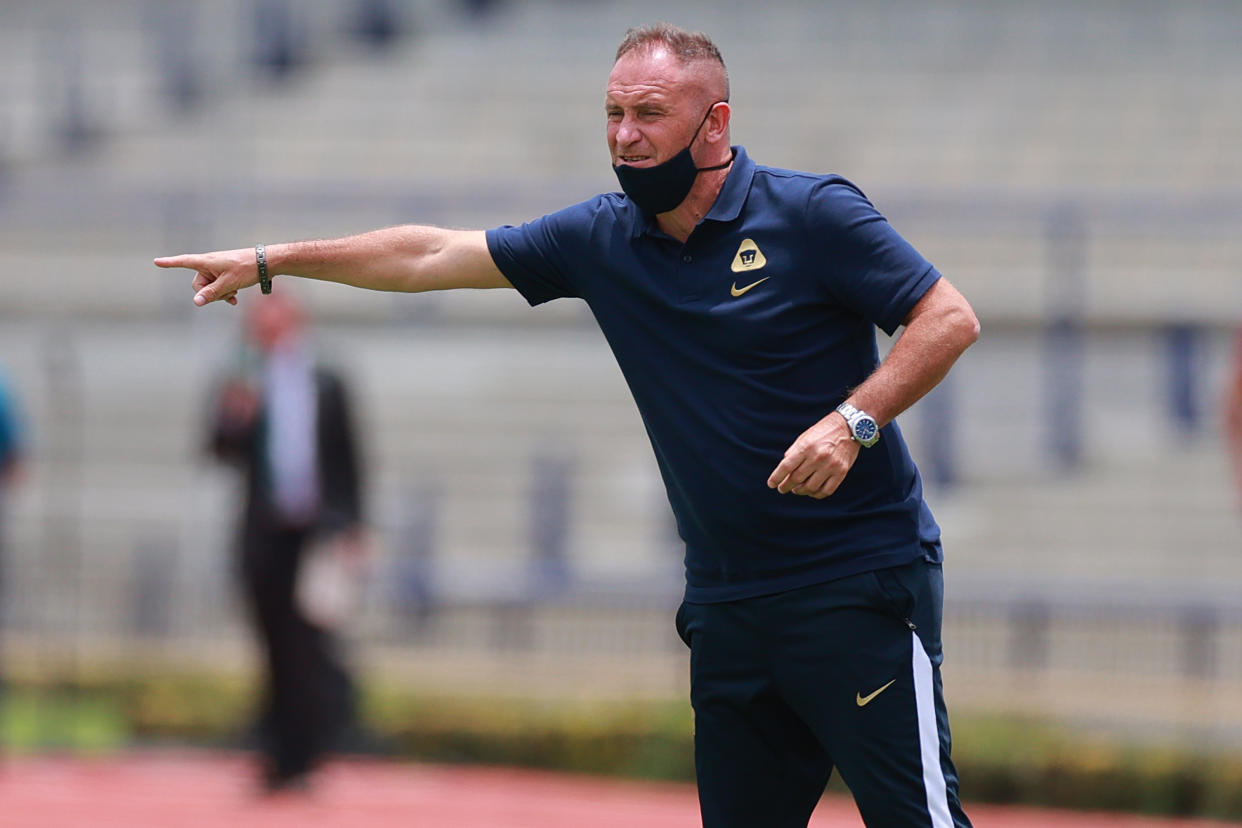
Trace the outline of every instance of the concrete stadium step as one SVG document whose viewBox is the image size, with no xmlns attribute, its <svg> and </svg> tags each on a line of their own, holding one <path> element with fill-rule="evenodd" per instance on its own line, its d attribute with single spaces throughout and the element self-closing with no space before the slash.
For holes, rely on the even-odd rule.
<svg viewBox="0 0 1242 828">
<path fill-rule="evenodd" d="M 1174 449 L 1152 463 L 1111 461 L 1072 476 L 973 489 L 938 506 L 933 496 L 933 508 L 943 515 L 949 554 L 959 572 L 1037 578 L 1044 574 L 1073 579 L 1165 579 L 1171 583 L 1184 579 L 1214 579 L 1221 583 L 1242 578 L 1242 518 L 1225 460 L 1211 443 Z"/>
</svg>

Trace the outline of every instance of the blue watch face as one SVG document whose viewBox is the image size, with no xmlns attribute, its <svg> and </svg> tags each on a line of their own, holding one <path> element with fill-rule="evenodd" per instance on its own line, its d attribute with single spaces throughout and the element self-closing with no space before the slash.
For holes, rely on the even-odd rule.
<svg viewBox="0 0 1242 828">
<path fill-rule="evenodd" d="M 860 419 L 855 424 L 855 431 L 856 439 L 860 442 L 868 442 L 876 437 L 878 430 L 875 422 L 870 419 Z"/>
</svg>

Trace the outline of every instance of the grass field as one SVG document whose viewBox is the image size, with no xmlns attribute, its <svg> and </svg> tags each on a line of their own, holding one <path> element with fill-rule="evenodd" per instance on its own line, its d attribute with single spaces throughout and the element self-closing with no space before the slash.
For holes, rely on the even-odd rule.
<svg viewBox="0 0 1242 828">
<path fill-rule="evenodd" d="M 129 731 L 125 717 L 115 702 L 105 698 L 80 696 L 76 694 L 49 695 L 25 692 L 6 694 L 0 704 L 0 744 L 10 754 L 27 754 L 50 750 L 67 751 L 88 755 L 117 749 L 128 743 Z"/>
</svg>

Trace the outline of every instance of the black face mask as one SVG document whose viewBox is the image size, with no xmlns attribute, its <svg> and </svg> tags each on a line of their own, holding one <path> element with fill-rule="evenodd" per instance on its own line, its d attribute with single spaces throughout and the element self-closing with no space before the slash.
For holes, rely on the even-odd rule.
<svg viewBox="0 0 1242 828">
<path fill-rule="evenodd" d="M 667 161 L 652 167 L 640 168 L 629 165 L 618 165 L 613 167 L 622 189 L 629 198 L 646 213 L 657 214 L 672 210 L 682 203 L 690 192 L 700 172 L 723 169 L 732 163 L 732 159 L 722 164 L 704 168 L 696 168 L 691 152 L 691 146 L 712 111 L 713 104 L 703 118 L 686 148 Z"/>
</svg>

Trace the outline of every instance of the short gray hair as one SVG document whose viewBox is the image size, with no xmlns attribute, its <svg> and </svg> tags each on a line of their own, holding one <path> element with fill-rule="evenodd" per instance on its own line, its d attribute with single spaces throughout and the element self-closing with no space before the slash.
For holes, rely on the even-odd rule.
<svg viewBox="0 0 1242 828">
<path fill-rule="evenodd" d="M 628 53 L 641 49 L 648 49 L 660 45 L 665 46 L 685 64 L 701 60 L 713 61 L 719 65 L 724 75 L 726 98 L 728 98 L 728 74 L 720 51 L 708 35 L 700 32 L 692 32 L 668 23 L 661 22 L 645 26 L 630 28 L 617 49 L 615 60 L 619 60 Z"/>
</svg>

